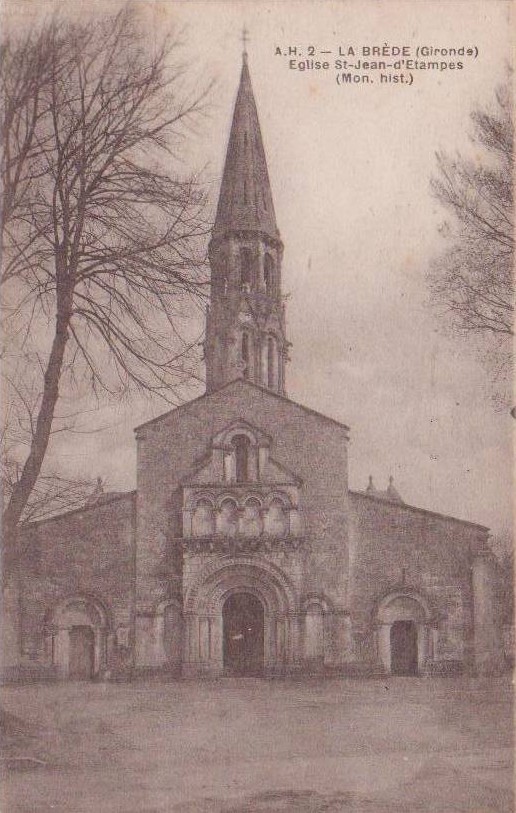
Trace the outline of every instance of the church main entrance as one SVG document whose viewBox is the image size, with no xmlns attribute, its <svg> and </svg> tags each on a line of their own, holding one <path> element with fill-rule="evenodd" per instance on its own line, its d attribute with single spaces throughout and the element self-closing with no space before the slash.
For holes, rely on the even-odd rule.
<svg viewBox="0 0 516 813">
<path fill-rule="evenodd" d="M 92 628 L 84 625 L 74 626 L 69 630 L 69 678 L 77 680 L 88 680 L 92 678 L 94 669 L 94 633 Z"/>
<path fill-rule="evenodd" d="M 262 674 L 264 665 L 264 611 L 262 603 L 254 595 L 247 593 L 235 593 L 226 600 L 223 606 L 222 616 L 223 620 L 223 655 L 224 669 L 227 674 L 245 676 L 258 675 Z"/>
<path fill-rule="evenodd" d="M 414 621 L 406 620 L 398 620 L 392 624 L 390 632 L 391 656 L 391 673 L 399 675 L 416 675 L 418 671 L 417 627 Z"/>
</svg>

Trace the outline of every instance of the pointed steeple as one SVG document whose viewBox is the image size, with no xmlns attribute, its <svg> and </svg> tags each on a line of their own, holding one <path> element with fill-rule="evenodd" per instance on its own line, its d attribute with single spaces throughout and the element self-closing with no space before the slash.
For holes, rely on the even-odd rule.
<svg viewBox="0 0 516 813">
<path fill-rule="evenodd" d="M 205 349 L 207 390 L 211 392 L 238 378 L 243 378 L 279 394 L 285 394 L 285 371 L 289 344 L 286 338 L 285 311 L 281 289 L 281 268 L 283 249 L 276 223 L 263 143 L 250 78 L 244 41 L 243 65 L 233 116 L 216 218 L 208 251 L 211 270 L 211 294 L 207 317 Z"/>
<path fill-rule="evenodd" d="M 213 234 L 214 240 L 232 232 L 248 232 L 260 233 L 275 240 L 279 240 L 279 232 L 277 227 L 264 147 L 260 127 L 247 61 L 247 53 L 244 49 L 241 76 L 234 111 Z"/>
</svg>

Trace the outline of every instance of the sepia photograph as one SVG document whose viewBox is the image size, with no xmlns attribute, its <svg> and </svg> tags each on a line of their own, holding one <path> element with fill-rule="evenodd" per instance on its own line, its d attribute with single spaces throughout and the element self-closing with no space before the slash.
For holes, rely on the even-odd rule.
<svg viewBox="0 0 516 813">
<path fill-rule="evenodd" d="M 1 467 L 2 471 L 0 805 L 4 813 L 507 813 L 514 810 L 513 764 L 514 572 L 514 424 L 513 5 L 503 0 L 0 0 Z"/>
</svg>

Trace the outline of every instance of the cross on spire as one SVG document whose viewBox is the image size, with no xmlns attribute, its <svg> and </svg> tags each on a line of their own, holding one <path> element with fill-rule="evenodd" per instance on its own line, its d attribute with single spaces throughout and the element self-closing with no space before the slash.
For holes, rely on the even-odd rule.
<svg viewBox="0 0 516 813">
<path fill-rule="evenodd" d="M 249 32 L 247 28 L 244 23 L 244 25 L 242 29 L 242 35 L 241 35 L 243 50 L 243 57 L 246 58 L 247 56 L 247 44 L 249 41 Z"/>
</svg>

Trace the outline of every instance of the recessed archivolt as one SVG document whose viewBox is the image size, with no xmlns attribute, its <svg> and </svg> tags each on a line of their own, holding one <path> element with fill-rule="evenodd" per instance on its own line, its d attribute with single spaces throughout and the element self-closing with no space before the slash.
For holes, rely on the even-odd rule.
<svg viewBox="0 0 516 813">
<path fill-rule="evenodd" d="M 194 509 L 200 503 L 208 503 L 213 509 L 215 506 L 217 498 L 214 493 L 206 491 L 202 491 L 195 494 L 193 505 Z"/>
<path fill-rule="evenodd" d="M 334 608 L 332 601 L 322 594 L 311 593 L 305 596 L 301 604 L 301 608 L 304 612 L 319 611 L 326 613 L 332 612 Z"/>
<path fill-rule="evenodd" d="M 155 616 L 164 616 L 167 609 L 173 607 L 180 615 L 183 610 L 182 604 L 180 600 L 176 598 L 169 598 L 161 601 L 156 605 L 154 612 Z"/>
<path fill-rule="evenodd" d="M 88 623 L 97 628 L 106 628 L 110 627 L 108 612 L 101 602 L 97 599 L 88 595 L 81 594 L 69 596 L 58 603 L 47 615 L 47 623 L 60 627 L 65 626 L 72 621 L 76 623 L 80 621 Z"/>
<path fill-rule="evenodd" d="M 419 622 L 429 622 L 435 614 L 428 598 L 419 591 L 411 589 L 393 591 L 381 598 L 377 605 L 375 615 L 377 620 L 384 623 L 389 623 L 395 620 L 411 620 Z"/>
<path fill-rule="evenodd" d="M 221 447 L 227 450 L 231 450 L 234 437 L 240 435 L 245 435 L 249 440 L 252 446 L 269 446 L 271 441 L 269 436 L 261 430 L 251 425 L 244 421 L 239 421 L 232 424 L 216 434 L 213 439 L 212 444 L 215 447 Z"/>
<path fill-rule="evenodd" d="M 185 599 L 185 612 L 213 614 L 219 613 L 226 598 L 234 592 L 249 592 L 261 600 L 267 612 L 282 614 L 296 611 L 298 604 L 293 586 L 282 571 L 271 563 L 265 562 L 258 563 L 250 557 L 242 556 L 218 560 L 206 566 L 196 581 L 187 592 Z"/>
</svg>

